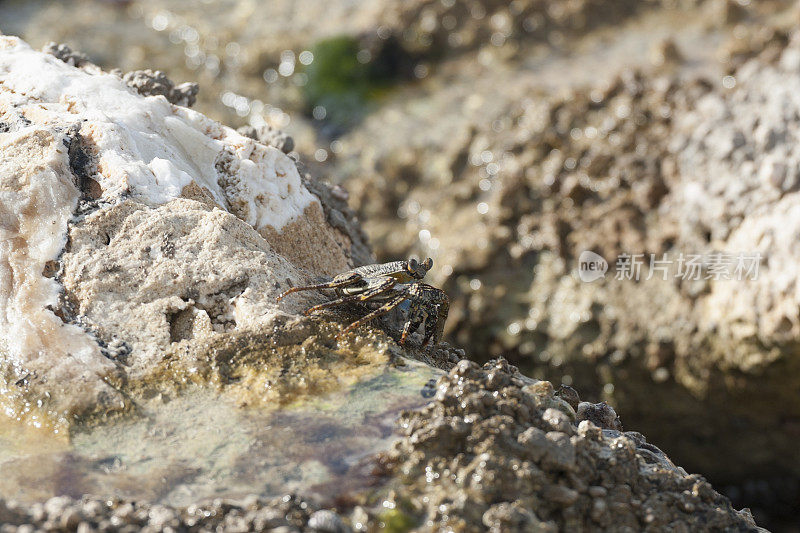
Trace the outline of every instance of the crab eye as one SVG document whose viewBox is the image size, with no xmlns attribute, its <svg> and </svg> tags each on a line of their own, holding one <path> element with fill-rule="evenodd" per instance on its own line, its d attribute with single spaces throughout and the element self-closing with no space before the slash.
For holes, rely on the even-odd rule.
<svg viewBox="0 0 800 533">
<path fill-rule="evenodd" d="M 410 258 L 407 263 L 408 263 L 407 269 L 411 272 L 412 272 L 416 271 L 418 267 L 418 263 L 416 259 L 412 258 Z"/>
<path fill-rule="evenodd" d="M 432 268 L 433 264 L 433 259 L 429 257 L 422 263 L 423 268 L 427 271 L 428 271 Z"/>
</svg>

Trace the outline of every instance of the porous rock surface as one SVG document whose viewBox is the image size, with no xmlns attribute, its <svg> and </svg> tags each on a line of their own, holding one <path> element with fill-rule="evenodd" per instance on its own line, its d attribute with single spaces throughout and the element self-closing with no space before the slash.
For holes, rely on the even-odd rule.
<svg viewBox="0 0 800 533">
<path fill-rule="evenodd" d="M 131 531 L 156 532 L 164 530 L 209 532 L 218 531 L 261 531 L 284 528 L 288 531 L 299 531 L 327 519 L 327 524 L 343 524 L 343 520 L 331 511 L 317 510 L 316 504 L 291 495 L 267 501 L 260 500 L 254 496 L 238 501 L 216 500 L 179 509 L 149 503 L 106 498 L 88 497 L 78 500 L 67 497 L 56 497 L 30 507 L 0 500 L 0 530 L 4 533 L 43 531 Z"/>
<path fill-rule="evenodd" d="M 491 531 L 695 531 L 699 530 L 754 531 L 758 530 L 748 510 L 737 511 L 699 475 L 689 475 L 637 432 L 623 432 L 616 414 L 607 404 L 587 405 L 583 402 L 577 411 L 545 381 L 530 381 L 503 359 L 491 361 L 482 367 L 463 359 L 448 374 L 439 379 L 434 400 L 423 410 L 404 413 L 399 422 L 403 438 L 384 457 L 384 466 L 404 482 L 396 495 L 397 508 L 416 516 L 425 530 L 458 530 L 479 524 Z"/>
<path fill-rule="evenodd" d="M 641 429 L 688 465 L 724 482 L 744 483 L 756 476 L 797 476 L 798 365 L 797 350 L 798 318 L 797 243 L 798 225 L 798 37 L 795 30 L 749 29 L 727 51 L 726 78 L 674 74 L 675 64 L 627 71 L 588 87 L 510 102 L 493 122 L 482 120 L 446 137 L 447 145 L 427 134 L 358 154 L 360 173 L 352 176 L 353 204 L 363 214 L 379 258 L 387 250 L 421 250 L 434 256 L 439 268 L 434 274 L 453 300 L 448 331 L 459 344 L 474 346 L 488 357 L 502 355 L 537 375 L 568 380 L 592 394 L 602 394 Z M 713 279 L 709 256 L 715 253 L 761 255 L 757 279 Z M 367 141 L 376 125 L 434 103 L 435 95 L 419 95 L 412 105 L 398 102 L 370 118 L 344 142 L 357 146 Z M 577 275 L 579 255 L 587 249 L 598 253 L 611 264 L 605 279 L 585 284 Z M 615 259 L 622 254 L 644 254 L 640 282 L 614 279 Z M 679 254 L 705 256 L 700 281 L 676 277 Z M 669 281 L 649 276 L 649 255 L 673 260 Z M 424 131 L 442 121 L 438 116 L 427 125 L 401 120 L 395 127 Z M 386 180 L 386 173 L 407 179 Z"/>
<path fill-rule="evenodd" d="M 105 412 L 128 407 L 121 387 L 149 373 L 165 351 L 181 342 L 196 343 L 226 332 L 267 328 L 297 312 L 305 298 L 298 298 L 279 308 L 274 298 L 291 284 L 301 284 L 338 273 L 370 255 L 359 231 L 344 232 L 328 223 L 325 214 L 338 213 L 339 228 L 356 224 L 305 186 L 314 179 L 299 173 L 296 162 L 277 149 L 241 135 L 193 111 L 168 102 L 167 95 L 130 85 L 56 46 L 54 55 L 36 52 L 17 38 L 0 36 L 0 174 L 3 178 L 0 193 L 0 281 L 3 405 L 19 418 L 55 422 L 89 411 Z M 323 184 L 314 183 L 315 191 L 328 191 Z"/>
<path fill-rule="evenodd" d="M 579 35 L 606 24 L 618 24 L 637 12 L 664 5 L 671 7 L 675 4 L 667 0 L 623 1 L 610 3 L 598 0 L 557 1 L 537 0 L 523 0 L 510 3 L 492 0 L 472 0 L 461 2 L 430 0 L 414 0 L 400 4 L 390 4 L 382 14 L 382 30 L 387 34 L 391 31 L 410 53 L 438 61 L 443 51 L 462 52 L 490 44 L 496 47 L 509 43 L 512 48 L 520 43 L 551 40 L 558 42 L 568 36 Z M 702 1 L 693 0 L 685 3 L 685 7 Z"/>
</svg>

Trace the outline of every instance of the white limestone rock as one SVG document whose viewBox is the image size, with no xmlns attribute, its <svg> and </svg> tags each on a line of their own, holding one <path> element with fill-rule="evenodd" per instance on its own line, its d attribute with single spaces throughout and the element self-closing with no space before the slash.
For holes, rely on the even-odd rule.
<svg viewBox="0 0 800 533">
<path fill-rule="evenodd" d="M 278 308 L 274 297 L 287 286 L 351 268 L 353 240 L 352 235 L 327 222 L 328 209 L 306 186 L 294 161 L 279 150 L 246 137 L 194 111 L 171 104 L 162 96 L 140 96 L 120 79 L 93 66 L 78 68 L 48 54 L 35 51 L 16 37 L 0 36 L 0 351 L 0 403 L 10 415 L 40 423 L 43 411 L 57 417 L 126 407 L 119 384 L 144 373 L 174 345 L 237 330 L 267 326 L 277 317 L 299 309 L 302 298 Z"/>
</svg>

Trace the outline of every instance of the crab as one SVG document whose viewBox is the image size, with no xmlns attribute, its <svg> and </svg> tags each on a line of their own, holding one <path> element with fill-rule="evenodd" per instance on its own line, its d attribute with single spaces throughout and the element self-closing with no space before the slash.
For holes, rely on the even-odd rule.
<svg viewBox="0 0 800 533">
<path fill-rule="evenodd" d="M 443 290 L 421 282 L 433 265 L 431 257 L 421 262 L 411 258 L 406 260 L 362 266 L 337 275 L 329 281 L 320 284 L 290 288 L 277 297 L 278 302 L 288 295 L 299 291 L 332 289 L 337 299 L 311 307 L 305 311 L 306 315 L 328 308 L 347 303 L 361 304 L 370 311 L 365 316 L 346 327 L 339 335 L 342 335 L 389 312 L 406 301 L 410 304 L 400 340 L 401 345 L 405 344 L 408 337 L 424 324 L 424 333 L 423 346 L 427 346 L 431 340 L 436 345 L 440 341 L 449 309 L 449 299 Z"/>
</svg>

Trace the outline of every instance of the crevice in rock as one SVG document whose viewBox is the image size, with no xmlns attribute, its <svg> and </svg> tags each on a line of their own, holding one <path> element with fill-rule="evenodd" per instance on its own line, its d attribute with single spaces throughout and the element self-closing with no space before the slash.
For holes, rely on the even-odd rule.
<svg viewBox="0 0 800 533">
<path fill-rule="evenodd" d="M 47 278 L 51 278 L 55 277 L 58 272 L 60 265 L 58 261 L 52 260 L 46 262 L 42 272 L 42 275 Z"/>
<path fill-rule="evenodd" d="M 107 358 L 124 365 L 128 354 L 132 351 L 131 347 L 124 341 L 115 337 L 109 341 L 104 340 L 98 330 L 88 321 L 87 317 L 80 313 L 80 305 L 78 297 L 67 289 L 63 281 L 64 272 L 63 255 L 69 252 L 71 247 L 71 240 L 68 233 L 64 248 L 56 259 L 46 262 L 42 275 L 55 281 L 58 285 L 59 291 L 57 305 L 46 307 L 65 324 L 73 325 L 82 329 L 99 347 L 102 354 Z"/>
<path fill-rule="evenodd" d="M 49 306 L 46 308 L 51 311 L 65 324 L 73 324 L 77 325 L 78 309 L 79 305 L 77 299 L 65 289 L 61 280 L 61 266 L 59 262 L 59 267 L 52 278 L 58 283 L 60 290 L 58 297 L 58 302 L 56 306 Z"/>
<path fill-rule="evenodd" d="M 249 287 L 249 278 L 245 277 L 242 279 L 232 280 L 227 287 L 216 292 L 204 295 L 200 295 L 194 298 L 194 306 L 197 310 L 204 311 L 209 317 L 211 324 L 215 331 L 227 331 L 236 326 L 233 318 L 231 301 L 241 295 Z"/>
<path fill-rule="evenodd" d="M 231 205 L 229 198 L 235 196 L 229 193 L 229 189 L 233 186 L 230 178 L 236 174 L 238 164 L 238 160 L 231 150 L 226 148 L 219 153 L 215 161 L 215 169 L 217 173 L 217 182 L 224 192 L 226 207 L 237 217 L 242 218 L 240 212 L 237 212 L 236 206 Z"/>
<path fill-rule="evenodd" d="M 92 332 L 88 332 L 100 346 L 102 354 L 107 358 L 127 366 L 127 357 L 132 351 L 132 347 L 127 342 L 115 337 L 111 341 L 106 342 L 98 336 L 93 334 Z"/>
<path fill-rule="evenodd" d="M 176 343 L 185 340 L 190 340 L 194 338 L 193 331 L 195 308 L 193 305 L 189 305 L 187 308 L 170 313 L 166 316 L 170 332 L 170 343 Z"/>
<path fill-rule="evenodd" d="M 103 199 L 103 191 L 98 179 L 97 160 L 97 148 L 89 137 L 80 134 L 80 125 L 76 124 L 70 128 L 63 140 L 68 150 L 68 154 L 70 169 L 74 177 L 74 181 L 80 195 L 71 225 L 85 216 L 95 211 L 108 202 Z"/>
<path fill-rule="evenodd" d="M 93 154 L 94 150 L 91 141 L 86 137 L 81 135 L 76 126 L 68 135 L 66 141 L 68 144 L 68 152 L 70 167 L 74 175 L 77 179 L 76 184 L 81 194 L 81 201 L 95 201 L 102 197 L 102 189 L 97 181 L 92 177 L 97 174 L 97 168 L 95 158 Z"/>
<path fill-rule="evenodd" d="M 0 110 L 0 116 L 3 120 L 0 120 L 0 133 L 8 133 L 16 131 L 23 127 L 30 125 L 31 121 L 21 114 L 17 112 L 12 109 L 8 109 Z"/>
</svg>

